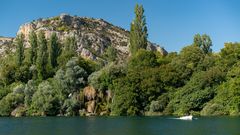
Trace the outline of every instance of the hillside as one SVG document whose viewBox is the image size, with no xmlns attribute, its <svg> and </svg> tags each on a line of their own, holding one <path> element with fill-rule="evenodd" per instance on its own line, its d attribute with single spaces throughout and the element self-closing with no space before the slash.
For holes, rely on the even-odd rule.
<svg viewBox="0 0 240 135">
<path fill-rule="evenodd" d="M 162 48 L 151 43 L 147 39 L 147 31 L 146 22 L 143 12 L 143 7 L 137 5 L 136 8 L 136 17 L 131 24 L 130 33 L 103 20 L 98 19 L 75 17 L 64 14 L 56 17 L 36 20 L 21 26 L 15 39 L 1 37 L 2 56 L 0 66 L 0 116 L 76 116 L 109 115 L 117 116 L 128 115 L 226 115 L 240 116 L 240 94 L 239 90 L 240 78 L 240 43 L 225 43 L 223 49 L 218 53 L 212 53 L 213 42 L 208 34 L 196 34 L 193 38 L 193 43 L 185 47 L 178 53 L 174 52 L 168 53 Z"/>
<path fill-rule="evenodd" d="M 62 14 L 59 16 L 44 19 L 40 19 L 32 21 L 32 22 L 21 25 L 17 33 L 23 33 L 27 41 L 30 31 L 36 31 L 34 32 L 44 31 L 46 38 L 50 37 L 52 33 L 56 33 L 60 40 L 63 41 L 66 37 L 70 37 L 75 36 L 77 41 L 77 46 L 78 46 L 77 50 L 78 54 L 85 58 L 93 60 L 102 59 L 103 54 L 108 46 L 113 46 L 117 50 L 118 56 L 121 60 L 125 58 L 129 55 L 129 31 L 123 29 L 119 27 L 113 25 L 107 22 L 102 19 L 98 19 L 83 17 L 71 16 L 66 14 Z M 148 50 L 158 51 L 164 55 L 168 52 L 158 45 L 148 42 Z"/>
</svg>

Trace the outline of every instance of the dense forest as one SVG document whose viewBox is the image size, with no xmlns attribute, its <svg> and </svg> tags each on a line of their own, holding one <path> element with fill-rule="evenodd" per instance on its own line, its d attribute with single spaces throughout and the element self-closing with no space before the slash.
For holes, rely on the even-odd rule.
<svg viewBox="0 0 240 135">
<path fill-rule="evenodd" d="M 93 111 L 90 115 L 183 115 L 191 114 L 196 115 L 240 115 L 240 43 L 225 43 L 224 48 L 218 53 L 212 52 L 211 48 L 213 43 L 208 35 L 195 34 L 192 44 L 185 47 L 179 52 L 171 52 L 164 56 L 158 52 L 150 51 L 146 50 L 148 40 L 146 21 L 143 6 L 136 4 L 135 11 L 135 18 L 131 24 L 130 33 L 130 51 L 131 53 L 127 59 L 123 61 L 117 59 L 116 51 L 112 46 L 108 46 L 105 56 L 108 62 L 102 63 L 85 59 L 80 56 L 76 53 L 76 43 L 74 37 L 66 37 L 65 42 L 60 42 L 56 34 L 52 34 L 48 40 L 43 32 L 36 33 L 31 31 L 29 38 L 29 47 L 26 48 L 23 34 L 18 34 L 14 43 L 16 48 L 14 52 L 10 52 L 0 59 L 0 116 L 68 116 L 89 115 L 88 107 L 94 106 Z"/>
</svg>

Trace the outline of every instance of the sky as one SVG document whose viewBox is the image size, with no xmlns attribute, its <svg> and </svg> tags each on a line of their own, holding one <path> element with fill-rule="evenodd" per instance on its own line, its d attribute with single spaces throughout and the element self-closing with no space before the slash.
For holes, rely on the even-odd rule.
<svg viewBox="0 0 240 135">
<path fill-rule="evenodd" d="M 212 48 L 214 52 L 219 52 L 221 48 L 223 48 L 225 42 L 240 42 L 240 0 L 1 0 L 0 9 L 0 36 L 15 37 L 20 25 L 37 19 L 55 16 L 65 13 L 72 15 L 97 18 L 101 18 L 115 25 L 129 30 L 130 24 L 134 17 L 134 8 L 137 3 L 144 6 L 148 30 L 148 37 L 149 41 L 156 43 L 163 47 L 170 52 L 175 51 L 179 52 L 183 47 L 192 44 L 194 35 L 198 33 L 203 34 L 208 34 L 211 38 L 213 42 Z"/>
</svg>

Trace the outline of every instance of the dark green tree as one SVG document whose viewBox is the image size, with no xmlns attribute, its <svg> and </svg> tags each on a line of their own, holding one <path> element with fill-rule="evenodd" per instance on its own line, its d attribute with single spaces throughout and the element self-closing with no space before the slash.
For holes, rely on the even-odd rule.
<svg viewBox="0 0 240 135">
<path fill-rule="evenodd" d="M 145 49 L 146 49 L 147 45 L 147 36 L 148 38 L 146 23 L 146 19 L 144 15 L 144 10 L 142 5 L 138 5 L 138 3 L 135 8 L 135 18 L 131 24 L 130 33 L 130 48 L 131 54 L 133 54 L 134 55 L 140 48 Z"/>
<path fill-rule="evenodd" d="M 33 31 L 32 30 L 29 36 L 29 42 L 31 47 L 30 50 L 30 60 L 31 64 L 36 64 L 37 56 L 37 36 L 35 32 Z"/>
<path fill-rule="evenodd" d="M 64 44 L 65 50 L 72 55 L 74 56 L 78 55 L 76 54 L 77 44 L 76 39 L 73 35 L 73 37 L 67 37 Z"/>
<path fill-rule="evenodd" d="M 37 65 L 38 75 L 39 79 L 46 79 L 47 70 L 45 69 L 47 69 L 48 59 L 48 52 L 47 41 L 45 37 L 45 35 L 43 31 L 40 31 L 40 32 L 38 36 L 38 41 L 39 49 L 37 61 Z"/>
<path fill-rule="evenodd" d="M 193 44 L 201 48 L 205 54 L 212 52 L 211 45 L 212 47 L 212 41 L 210 37 L 208 35 L 204 34 L 201 36 L 200 34 L 196 34 L 194 37 L 194 42 Z"/>
<path fill-rule="evenodd" d="M 115 61 L 117 57 L 117 51 L 114 47 L 110 46 L 109 46 L 106 51 L 106 54 L 108 61 L 112 62 L 110 61 Z"/>
<path fill-rule="evenodd" d="M 19 66 L 21 66 L 23 62 L 24 58 L 24 36 L 21 32 L 21 34 L 17 35 L 16 42 L 17 47 L 16 54 L 17 52 L 16 59 L 16 64 Z"/>
<path fill-rule="evenodd" d="M 64 42 L 61 55 L 59 56 L 58 60 L 58 64 L 61 65 L 65 65 L 68 61 L 69 60 L 73 57 L 77 56 L 77 51 L 76 53 L 77 48 L 77 44 L 76 39 L 75 37 L 67 37 Z"/>
<path fill-rule="evenodd" d="M 50 48 L 50 63 L 52 67 L 53 68 L 57 67 L 58 63 L 57 64 L 57 59 L 60 54 L 60 48 L 58 38 L 56 34 L 57 33 L 53 33 L 50 38 L 49 42 Z"/>
</svg>

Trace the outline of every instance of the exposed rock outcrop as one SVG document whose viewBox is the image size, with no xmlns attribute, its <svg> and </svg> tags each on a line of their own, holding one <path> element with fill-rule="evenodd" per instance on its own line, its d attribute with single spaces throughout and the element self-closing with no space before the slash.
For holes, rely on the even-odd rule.
<svg viewBox="0 0 240 135">
<path fill-rule="evenodd" d="M 6 37 L 0 37 L 0 55 L 1 57 L 10 52 L 14 51 L 15 49 L 12 44 L 13 44 L 13 42 L 14 38 Z"/>
<path fill-rule="evenodd" d="M 96 104 L 94 99 L 93 101 L 92 99 L 92 101 L 87 102 L 87 113 L 93 114 L 95 109 Z"/>
<path fill-rule="evenodd" d="M 16 117 L 18 117 L 25 116 L 26 110 L 26 108 L 22 105 L 21 105 L 16 108 L 11 112 L 11 116 Z"/>
<path fill-rule="evenodd" d="M 83 91 L 85 97 L 88 101 L 93 100 L 94 100 L 97 95 L 97 93 L 95 89 L 91 86 L 88 86 L 84 88 Z"/>
<path fill-rule="evenodd" d="M 119 27 L 113 25 L 101 19 L 96 19 L 83 17 L 71 16 L 67 14 L 62 14 L 58 16 L 45 19 L 39 19 L 35 21 L 21 25 L 18 34 L 22 32 L 25 36 L 26 42 L 28 48 L 28 42 L 27 40 L 29 36 L 30 31 L 36 31 L 34 32 L 44 31 L 47 38 L 51 37 L 51 34 L 55 32 L 61 41 L 62 41 L 67 37 L 75 36 L 77 41 L 78 48 L 76 49 L 77 53 L 83 57 L 93 60 L 103 59 L 103 56 L 106 49 L 110 45 L 117 49 L 118 54 L 118 58 L 124 60 L 129 54 L 129 31 L 123 29 Z M 156 45 L 149 42 L 148 47 L 149 50 L 158 51 L 162 53 L 163 55 L 167 53 L 162 47 Z"/>
</svg>

